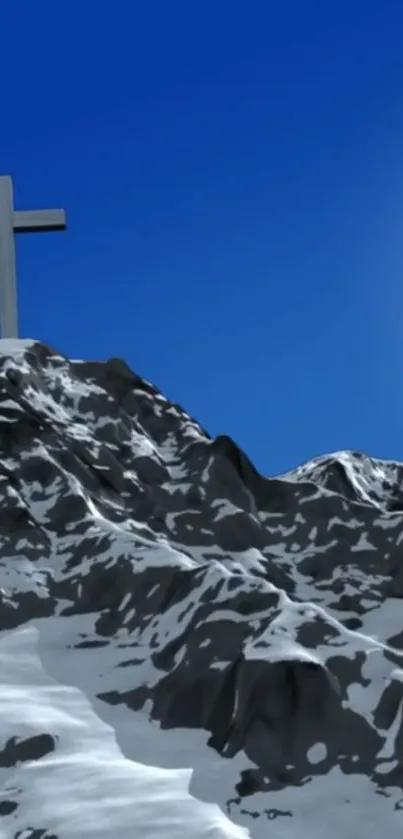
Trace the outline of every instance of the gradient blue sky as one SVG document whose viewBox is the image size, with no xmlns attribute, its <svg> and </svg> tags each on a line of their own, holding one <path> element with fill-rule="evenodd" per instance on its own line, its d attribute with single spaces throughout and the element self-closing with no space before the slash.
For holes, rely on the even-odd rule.
<svg viewBox="0 0 403 839">
<path fill-rule="evenodd" d="M 102 4 L 21 0 L 1 4 L 1 82 L 0 172 L 14 176 L 16 209 L 64 205 L 68 213 L 68 233 L 18 237 L 18 255 L 21 335 L 40 338 L 72 357 L 98 358 L 122 354 L 137 373 L 151 380 L 202 422 L 212 434 L 229 433 L 263 472 L 273 474 L 320 453 L 348 447 L 403 461 L 403 0 L 292 0 L 239 3 L 118 2 Z"/>
</svg>

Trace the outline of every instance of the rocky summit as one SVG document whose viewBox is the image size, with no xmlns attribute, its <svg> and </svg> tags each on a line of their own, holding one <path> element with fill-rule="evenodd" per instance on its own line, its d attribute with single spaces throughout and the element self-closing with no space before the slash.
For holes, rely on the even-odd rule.
<svg viewBox="0 0 403 839">
<path fill-rule="evenodd" d="M 403 466 L 350 451 L 320 457 L 278 477 L 263 477 L 229 436 L 211 437 L 194 419 L 116 357 L 104 362 L 70 360 L 40 342 L 0 341 L 0 839 L 242 839 L 303 839 L 402 837 L 403 825 Z"/>
</svg>

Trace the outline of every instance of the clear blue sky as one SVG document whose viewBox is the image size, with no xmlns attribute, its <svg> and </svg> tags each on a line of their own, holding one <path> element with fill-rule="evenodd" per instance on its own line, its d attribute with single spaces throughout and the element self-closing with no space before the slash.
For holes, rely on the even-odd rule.
<svg viewBox="0 0 403 839">
<path fill-rule="evenodd" d="M 373 455 L 403 459 L 403 0 L 284 0 L 280 2 L 139 2 L 89 3 L 20 0 L 1 4 L 1 82 L 0 172 L 13 174 L 17 209 L 63 205 L 68 212 L 69 233 L 18 237 L 18 252 L 21 334 L 44 340 L 74 357 L 124 356 L 135 371 L 154 382 L 200 420 L 212 434 L 230 433 L 265 473 L 274 474 L 312 456 L 341 448 L 359 449 Z"/>
</svg>

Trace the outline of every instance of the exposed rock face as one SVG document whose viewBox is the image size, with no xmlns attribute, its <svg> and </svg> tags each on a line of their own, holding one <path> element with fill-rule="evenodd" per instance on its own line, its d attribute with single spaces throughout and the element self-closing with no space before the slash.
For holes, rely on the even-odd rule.
<svg viewBox="0 0 403 839">
<path fill-rule="evenodd" d="M 347 451 L 319 458 L 281 477 L 263 478 L 229 437 L 210 438 L 201 426 L 118 359 L 102 362 L 69 361 L 40 343 L 1 341 L 0 356 L 0 836 L 9 839 L 157 836 L 262 837 L 328 837 L 330 828 L 349 839 L 387 829 L 391 837 L 400 837 L 403 826 L 403 466 Z M 97 759 L 99 775 L 93 788 L 86 781 L 91 774 L 74 731 L 77 726 L 91 734 L 86 754 L 107 738 L 119 757 Z M 162 772 L 168 793 L 141 810 L 133 768 L 141 766 L 151 789 Z M 171 795 L 178 807 L 167 831 L 164 800 Z M 178 792 L 178 777 L 192 768 L 191 789 Z M 82 783 L 75 787 L 67 770 L 72 760 Z M 104 817 L 98 822 L 93 814 L 97 797 Z"/>
</svg>

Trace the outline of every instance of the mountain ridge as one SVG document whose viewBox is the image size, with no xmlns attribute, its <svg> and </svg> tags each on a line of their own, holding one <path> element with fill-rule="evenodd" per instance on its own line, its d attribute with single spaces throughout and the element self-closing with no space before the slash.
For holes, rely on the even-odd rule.
<svg viewBox="0 0 403 839">
<path fill-rule="evenodd" d="M 357 452 L 339 452 L 317 458 L 281 476 L 263 477 L 231 438 L 223 434 L 213 439 L 190 415 L 116 357 L 104 362 L 70 360 L 38 341 L 0 341 L 0 660 L 2 667 L 0 722 L 0 835 L 8 839 L 89 839 L 139 835 L 161 837 L 169 809 L 170 836 L 266 836 L 297 837 L 309 829 L 319 839 L 325 836 L 329 811 L 338 830 L 362 829 L 359 814 L 364 805 L 376 831 L 387 824 L 394 837 L 400 831 L 403 790 L 401 708 L 403 693 L 403 638 L 399 608 L 402 595 L 403 467 L 398 462 L 378 460 Z M 112 732 L 118 757 L 102 756 L 99 791 L 123 772 L 128 788 L 121 806 L 129 813 L 115 815 L 120 793 L 111 796 L 102 818 L 95 817 L 94 807 L 102 808 L 97 785 L 87 784 L 88 758 L 80 752 L 73 734 L 82 717 L 87 730 L 104 732 L 90 740 L 95 751 L 107 731 Z M 34 695 L 52 695 L 48 679 L 77 711 L 65 717 L 47 704 L 49 719 L 15 718 L 11 698 L 26 685 L 13 658 L 13 648 L 26 661 L 27 685 L 39 668 L 43 684 Z M 135 767 L 135 788 L 143 770 L 158 791 L 163 769 L 181 804 L 167 809 L 168 792 L 142 816 L 143 800 L 129 790 Z M 54 770 L 64 778 L 52 801 L 47 788 Z M 316 795 L 328 801 L 326 814 L 308 810 Z M 84 773 L 79 790 L 68 773 L 73 758 L 77 773 Z M 36 805 L 29 804 L 32 778 L 37 792 Z M 11 788 L 15 808 L 4 814 Z"/>
</svg>

